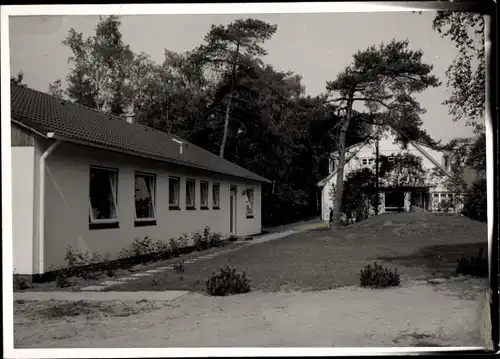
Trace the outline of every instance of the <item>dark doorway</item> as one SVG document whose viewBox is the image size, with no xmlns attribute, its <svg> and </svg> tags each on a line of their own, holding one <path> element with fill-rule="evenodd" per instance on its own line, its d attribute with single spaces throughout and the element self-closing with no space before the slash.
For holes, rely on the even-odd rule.
<svg viewBox="0 0 500 359">
<path fill-rule="evenodd" d="M 385 195 L 385 210 L 388 211 L 402 211 L 404 208 L 404 192 L 386 192 Z"/>
</svg>

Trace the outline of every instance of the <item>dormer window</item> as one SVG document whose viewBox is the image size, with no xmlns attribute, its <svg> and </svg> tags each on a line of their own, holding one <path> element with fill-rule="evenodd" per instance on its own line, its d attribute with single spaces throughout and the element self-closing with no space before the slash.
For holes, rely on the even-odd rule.
<svg viewBox="0 0 500 359">
<path fill-rule="evenodd" d="M 374 158 L 365 158 L 361 159 L 361 162 L 363 166 L 367 166 L 370 165 L 370 166 L 374 164 L 375 160 Z"/>
</svg>

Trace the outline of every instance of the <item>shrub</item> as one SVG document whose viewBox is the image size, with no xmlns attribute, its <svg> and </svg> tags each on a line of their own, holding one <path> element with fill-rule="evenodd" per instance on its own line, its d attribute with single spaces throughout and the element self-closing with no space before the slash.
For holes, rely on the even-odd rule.
<svg viewBox="0 0 500 359">
<path fill-rule="evenodd" d="M 182 247 L 187 247 L 189 240 L 189 236 L 185 233 L 183 233 L 178 239 L 179 246 Z"/>
<path fill-rule="evenodd" d="M 170 251 L 174 257 L 179 255 L 179 244 L 177 240 L 175 238 L 171 238 L 169 241 L 169 245 Z"/>
<path fill-rule="evenodd" d="M 213 272 L 211 277 L 206 281 L 206 285 L 207 293 L 212 296 L 223 296 L 233 294 L 248 293 L 250 290 L 249 280 L 246 278 L 245 272 L 241 273 L 236 272 L 236 270 L 231 268 L 228 265 L 226 268 L 222 267 L 218 273 Z"/>
<path fill-rule="evenodd" d="M 63 269 L 59 271 L 56 277 L 56 285 L 58 288 L 62 288 L 69 287 L 71 284 L 68 279 L 69 275 L 68 271 Z"/>
<path fill-rule="evenodd" d="M 484 222 L 488 221 L 487 220 L 487 208 L 486 185 L 486 180 L 487 179 L 483 178 L 473 183 L 472 187 L 468 190 L 464 198 L 464 204 L 462 214 L 472 219 Z"/>
<path fill-rule="evenodd" d="M 471 256 L 469 260 L 465 256 L 460 257 L 457 261 L 456 274 L 459 275 L 469 275 L 477 277 L 488 277 L 489 273 L 488 272 L 488 260 L 483 257 L 483 250 L 481 247 L 477 256 Z"/>
<path fill-rule="evenodd" d="M 179 261 L 173 265 L 173 269 L 177 272 L 175 273 L 184 273 L 185 269 L 184 270 L 184 265 L 183 261 Z"/>
<path fill-rule="evenodd" d="M 83 251 L 75 249 L 71 246 L 68 246 L 66 252 L 65 260 L 70 268 L 76 268 L 76 267 L 88 265 L 92 263 L 92 256 L 89 251 Z"/>
<path fill-rule="evenodd" d="M 211 233 L 208 240 L 209 247 L 216 247 L 220 245 L 221 239 L 221 235 L 218 233 Z"/>
<path fill-rule="evenodd" d="M 155 246 L 152 241 L 152 239 L 147 236 L 142 239 L 138 238 L 134 239 L 133 243 L 131 244 L 130 253 L 133 256 L 139 256 L 151 253 L 155 251 Z"/>
<path fill-rule="evenodd" d="M 204 237 L 201 233 L 197 232 L 194 232 L 192 236 L 193 240 L 193 243 L 197 250 L 201 251 L 207 249 L 207 242 L 206 242 Z"/>
<path fill-rule="evenodd" d="M 157 240 L 153 245 L 154 251 L 155 252 L 162 254 L 168 254 L 169 252 L 169 244 L 165 241 L 161 240 Z"/>
<path fill-rule="evenodd" d="M 24 290 L 30 288 L 30 286 L 28 282 L 25 278 L 15 275 L 14 278 L 14 283 L 16 288 L 20 290 Z"/>
<path fill-rule="evenodd" d="M 373 265 L 366 265 L 360 272 L 360 282 L 362 287 L 380 288 L 384 288 L 392 286 L 398 286 L 400 283 L 400 276 L 397 272 L 397 269 L 393 271 L 378 264 L 374 263 Z"/>
</svg>

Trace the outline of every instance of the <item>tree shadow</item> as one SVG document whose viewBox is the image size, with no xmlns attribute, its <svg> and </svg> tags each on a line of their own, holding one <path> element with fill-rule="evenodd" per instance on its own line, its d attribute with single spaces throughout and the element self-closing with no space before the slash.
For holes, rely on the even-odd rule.
<svg viewBox="0 0 500 359">
<path fill-rule="evenodd" d="M 487 243 L 476 243 L 436 245 L 428 246 L 418 250 L 409 255 L 385 256 L 381 256 L 377 257 L 377 260 L 393 263 L 409 267 L 422 266 L 434 272 L 439 272 L 447 275 L 451 275 L 455 274 L 458 259 L 463 256 L 467 258 L 478 255 L 479 251 L 482 247 L 483 253 L 487 253 Z"/>
</svg>

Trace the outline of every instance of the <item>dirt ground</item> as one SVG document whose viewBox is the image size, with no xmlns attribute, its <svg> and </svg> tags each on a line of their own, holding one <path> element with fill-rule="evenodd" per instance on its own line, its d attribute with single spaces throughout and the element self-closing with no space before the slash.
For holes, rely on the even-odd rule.
<svg viewBox="0 0 500 359">
<path fill-rule="evenodd" d="M 347 287 L 327 291 L 266 293 L 258 291 L 230 297 L 208 297 L 194 292 L 170 302 L 121 302 L 109 303 L 97 313 L 97 302 L 80 302 L 77 316 L 63 316 L 64 309 L 55 312 L 51 309 L 56 303 L 29 302 L 15 303 L 15 348 L 171 347 L 269 347 L 276 346 L 299 347 L 464 346 L 483 346 L 478 329 L 479 299 L 486 287 L 486 280 L 463 277 L 432 285 L 422 281 L 406 283 L 400 288 L 376 290 Z M 56 304 L 65 308 L 66 303 Z"/>
</svg>

